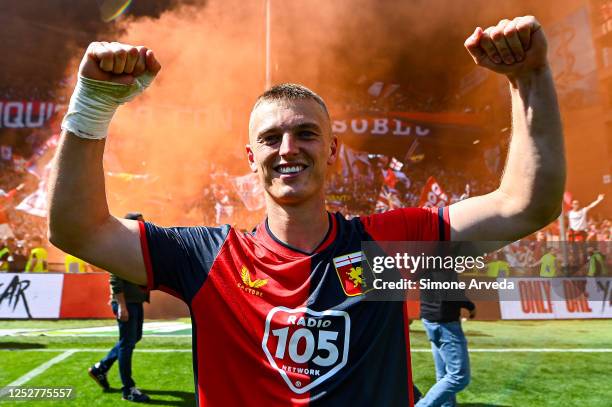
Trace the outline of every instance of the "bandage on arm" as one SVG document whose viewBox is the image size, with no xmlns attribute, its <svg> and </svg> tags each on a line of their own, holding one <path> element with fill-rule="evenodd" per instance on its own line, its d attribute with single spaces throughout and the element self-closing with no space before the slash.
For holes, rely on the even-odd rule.
<svg viewBox="0 0 612 407">
<path fill-rule="evenodd" d="M 133 85 L 123 85 L 80 78 L 62 126 L 63 130 L 56 152 L 49 178 L 48 235 L 51 243 L 65 252 L 69 253 L 103 269 L 111 271 L 123 279 L 146 286 L 146 272 L 140 244 L 140 236 L 138 222 L 120 219 L 111 215 L 106 197 L 103 162 L 105 139 L 110 121 L 117 107 L 141 93 L 151 82 L 151 77 L 141 76 Z"/>
<path fill-rule="evenodd" d="M 131 100 L 144 91 L 151 83 L 155 76 L 146 73 L 136 78 L 133 84 L 128 85 L 90 79 L 80 76 L 78 80 L 67 111 L 62 123 L 62 129 L 70 132 L 82 138 L 89 139 L 103 139 L 107 136 L 110 123 L 117 108 L 122 104 Z"/>
</svg>

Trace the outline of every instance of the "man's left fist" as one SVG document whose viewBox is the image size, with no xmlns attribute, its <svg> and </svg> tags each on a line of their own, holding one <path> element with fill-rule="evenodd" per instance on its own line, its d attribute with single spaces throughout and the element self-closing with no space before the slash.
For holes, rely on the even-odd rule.
<svg viewBox="0 0 612 407">
<path fill-rule="evenodd" d="M 546 57 L 547 45 L 546 39 L 540 24 L 534 16 L 523 16 L 511 20 L 503 19 L 495 26 L 488 27 L 483 31 L 481 27 L 477 27 L 473 34 L 465 41 L 464 45 L 474 60 L 476 64 L 496 72 L 504 74 L 511 78 L 515 78 L 547 66 L 548 62 Z"/>
</svg>

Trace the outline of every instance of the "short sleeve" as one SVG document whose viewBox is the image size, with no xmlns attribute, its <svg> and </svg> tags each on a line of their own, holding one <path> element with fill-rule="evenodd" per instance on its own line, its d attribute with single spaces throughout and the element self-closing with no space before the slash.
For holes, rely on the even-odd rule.
<svg viewBox="0 0 612 407">
<path fill-rule="evenodd" d="M 365 230 L 374 240 L 381 241 L 445 241 L 450 240 L 450 224 L 448 207 L 442 208 L 404 208 L 393 210 L 383 213 L 367 216 L 360 218 Z"/>
<path fill-rule="evenodd" d="M 160 227 L 148 222 L 140 222 L 140 231 L 141 245 L 147 273 L 147 290 L 159 289 L 185 301 L 189 304 L 195 295 L 205 282 L 209 272 L 230 230 L 228 225 L 216 228 L 206 227 L 172 227 L 168 228 Z"/>
</svg>

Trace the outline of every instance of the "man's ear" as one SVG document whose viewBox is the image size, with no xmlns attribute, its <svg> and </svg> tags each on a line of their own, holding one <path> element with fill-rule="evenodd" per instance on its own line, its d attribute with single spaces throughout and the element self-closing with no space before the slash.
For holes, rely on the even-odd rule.
<svg viewBox="0 0 612 407">
<path fill-rule="evenodd" d="M 336 161 L 338 153 L 338 139 L 336 136 L 332 136 L 332 140 L 330 146 L 330 154 L 327 161 L 328 165 L 333 165 Z"/>
<path fill-rule="evenodd" d="M 247 156 L 248 162 L 252 172 L 255 173 L 257 172 L 257 166 L 254 159 L 254 154 L 250 144 L 245 145 Z"/>
</svg>

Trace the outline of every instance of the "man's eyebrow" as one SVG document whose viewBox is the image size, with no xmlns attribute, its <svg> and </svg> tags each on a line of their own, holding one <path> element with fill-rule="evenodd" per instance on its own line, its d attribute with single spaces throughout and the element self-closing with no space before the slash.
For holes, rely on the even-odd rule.
<svg viewBox="0 0 612 407">
<path fill-rule="evenodd" d="M 317 123 L 313 122 L 305 122 L 299 124 L 292 128 L 295 130 L 314 130 L 320 133 L 323 132 L 321 128 Z M 256 137 L 265 137 L 271 133 L 275 133 L 284 130 L 280 127 L 276 126 L 271 127 L 267 128 L 260 132 Z"/>
<path fill-rule="evenodd" d="M 257 138 L 261 138 L 271 134 L 280 131 L 280 128 L 276 126 L 272 126 L 272 127 L 267 128 L 257 134 Z"/>
<path fill-rule="evenodd" d="M 299 130 L 310 129 L 320 132 L 322 131 L 320 126 L 316 123 L 312 122 L 305 122 L 307 123 L 303 123 L 295 127 L 295 128 Z"/>
</svg>

